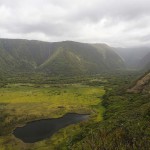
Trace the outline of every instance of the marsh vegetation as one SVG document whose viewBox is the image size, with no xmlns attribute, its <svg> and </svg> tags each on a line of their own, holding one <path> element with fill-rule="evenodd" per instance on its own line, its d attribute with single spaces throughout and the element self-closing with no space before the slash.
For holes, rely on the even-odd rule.
<svg viewBox="0 0 150 150">
<path fill-rule="evenodd" d="M 28 75 L 24 76 L 12 76 L 5 79 L 1 80 L 0 97 L 0 111 L 1 115 L 0 120 L 0 147 L 4 150 L 18 150 L 22 149 L 27 150 L 31 150 L 35 149 L 40 150 L 47 150 L 51 149 L 62 150 L 89 150 L 93 149 L 98 150 L 102 149 L 113 150 L 115 149 L 130 150 L 148 150 L 150 146 L 150 132 L 149 123 L 150 115 L 149 111 L 150 105 L 150 98 L 149 93 L 126 93 L 127 89 L 131 87 L 135 80 L 138 80 L 142 73 L 133 72 L 129 71 L 129 72 L 95 75 L 87 76 L 65 77 L 49 77 L 41 74 L 37 75 L 33 74 L 32 76 Z M 23 126 L 28 122 L 41 119 L 54 118 L 59 118 L 67 113 L 90 114 L 90 116 L 88 120 L 68 126 L 60 130 L 51 137 L 41 141 L 33 143 L 25 143 L 13 136 L 12 131 L 17 127 Z"/>
<path fill-rule="evenodd" d="M 64 141 L 69 137 L 81 131 L 84 125 L 88 124 L 90 122 L 97 122 L 102 120 L 102 115 L 104 111 L 104 107 L 101 105 L 102 99 L 101 99 L 105 92 L 104 88 L 102 84 L 97 86 L 89 85 L 93 82 L 100 82 L 104 79 L 98 79 L 92 78 L 86 77 L 88 78 L 81 80 L 84 82 L 81 82 L 76 79 L 76 84 L 74 79 L 60 79 L 60 84 L 56 77 L 55 81 L 53 77 L 53 83 L 49 84 L 43 83 L 39 83 L 42 81 L 37 79 L 36 83 L 19 82 L 16 80 L 11 80 L 19 83 L 11 83 L 7 82 L 3 83 L 0 89 L 0 110 L 1 114 L 0 133 L 0 147 L 3 149 L 33 149 L 41 147 L 44 149 L 49 148 L 53 149 L 57 145 L 58 145 Z M 26 144 L 13 136 L 12 132 L 17 126 L 22 126 L 28 122 L 37 120 L 42 119 L 53 118 L 57 118 L 62 116 L 67 113 L 90 114 L 90 118 L 89 121 L 70 126 L 61 130 L 50 138 L 36 143 L 30 144 Z"/>
</svg>

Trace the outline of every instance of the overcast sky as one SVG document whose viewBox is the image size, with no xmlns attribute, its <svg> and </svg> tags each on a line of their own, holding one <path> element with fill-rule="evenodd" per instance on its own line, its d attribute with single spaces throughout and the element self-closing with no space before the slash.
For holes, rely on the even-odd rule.
<svg viewBox="0 0 150 150">
<path fill-rule="evenodd" d="M 126 47 L 140 45 L 150 45 L 150 0 L 0 0 L 0 38 L 18 38 L 33 39 L 53 42 L 54 41 L 59 41 L 70 40 L 82 42 L 99 43 L 106 43 L 112 46 L 117 46 Z"/>
</svg>

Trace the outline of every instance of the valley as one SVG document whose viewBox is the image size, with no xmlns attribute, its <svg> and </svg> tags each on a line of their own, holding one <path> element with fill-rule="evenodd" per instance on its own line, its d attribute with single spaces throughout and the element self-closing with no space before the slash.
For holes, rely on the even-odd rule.
<svg viewBox="0 0 150 150">
<path fill-rule="evenodd" d="M 62 129 L 51 138 L 36 143 L 30 144 L 26 144 L 12 135 L 12 131 L 18 126 L 21 126 L 28 122 L 41 119 L 56 118 L 60 117 L 68 113 L 91 114 L 88 122 L 97 122 L 102 120 L 103 116 L 104 108 L 101 104 L 101 97 L 104 95 L 105 91 L 103 86 L 91 86 L 89 85 L 76 83 L 72 84 L 65 84 L 67 83 L 61 84 L 45 84 L 17 83 L 19 84 L 7 83 L 4 87 L 0 88 L 0 102 L 1 120 L 4 120 L 0 124 L 0 135 L 1 133 L 0 142 L 0 147 L 5 150 L 6 149 L 34 149 L 42 146 L 44 150 L 45 149 L 52 148 L 58 144 L 66 140 L 70 136 L 80 131 L 84 125 L 84 123 L 80 123 L 77 125 L 72 125 L 66 128 Z M 92 81 L 94 79 L 90 78 L 88 82 Z M 52 144 L 47 144 L 50 142 Z"/>
<path fill-rule="evenodd" d="M 71 41 L 54 42 L 52 43 L 48 42 L 36 41 L 32 40 L 12 39 L 0 39 L 0 73 L 7 73 L 5 72 L 14 73 L 20 73 L 20 72 L 24 73 L 28 72 L 29 73 L 46 73 L 50 75 L 63 75 L 72 76 L 89 74 L 96 74 L 106 72 L 112 72 L 119 69 L 124 68 L 124 63 L 118 54 L 114 52 L 112 48 L 105 44 L 95 44 L 83 43 Z"/>
<path fill-rule="evenodd" d="M 150 0 L 56 0 L 0 0 L 0 150 L 150 150 Z"/>
<path fill-rule="evenodd" d="M 136 56 L 133 63 L 128 60 L 124 54 L 105 44 L 92 44 L 75 42 L 71 41 L 55 42 L 51 43 L 47 42 L 23 40 L 0 39 L 0 129 L 0 149 L 5 150 L 69 150 L 98 150 L 102 149 L 111 150 L 117 149 L 118 150 L 148 150 L 150 146 L 150 130 L 149 126 L 150 108 L 150 98 L 149 58 L 148 49 L 145 50 L 145 54 L 138 59 Z M 139 64 L 140 68 L 133 66 Z"/>
</svg>

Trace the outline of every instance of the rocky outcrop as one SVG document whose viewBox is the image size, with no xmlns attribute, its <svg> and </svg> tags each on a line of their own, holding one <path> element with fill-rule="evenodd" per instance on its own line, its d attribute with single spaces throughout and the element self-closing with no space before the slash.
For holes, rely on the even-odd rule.
<svg viewBox="0 0 150 150">
<path fill-rule="evenodd" d="M 131 88 L 127 90 L 127 92 L 134 93 L 150 93 L 150 72 L 148 73 L 136 82 L 136 84 Z"/>
</svg>

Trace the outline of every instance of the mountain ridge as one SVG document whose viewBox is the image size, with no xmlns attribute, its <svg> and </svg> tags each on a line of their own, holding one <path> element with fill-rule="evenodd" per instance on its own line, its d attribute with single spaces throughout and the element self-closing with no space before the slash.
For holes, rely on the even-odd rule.
<svg viewBox="0 0 150 150">
<path fill-rule="evenodd" d="M 20 72 L 25 71 L 29 72 L 30 71 L 45 72 L 51 74 L 92 74 L 104 72 L 113 71 L 124 68 L 124 64 L 122 60 L 119 55 L 115 53 L 113 49 L 105 44 L 92 44 L 76 42 L 72 41 L 52 42 L 45 42 L 33 40 L 15 39 L 0 39 L 0 54 L 1 52 L 0 61 L 0 72 L 5 71 Z"/>
</svg>

